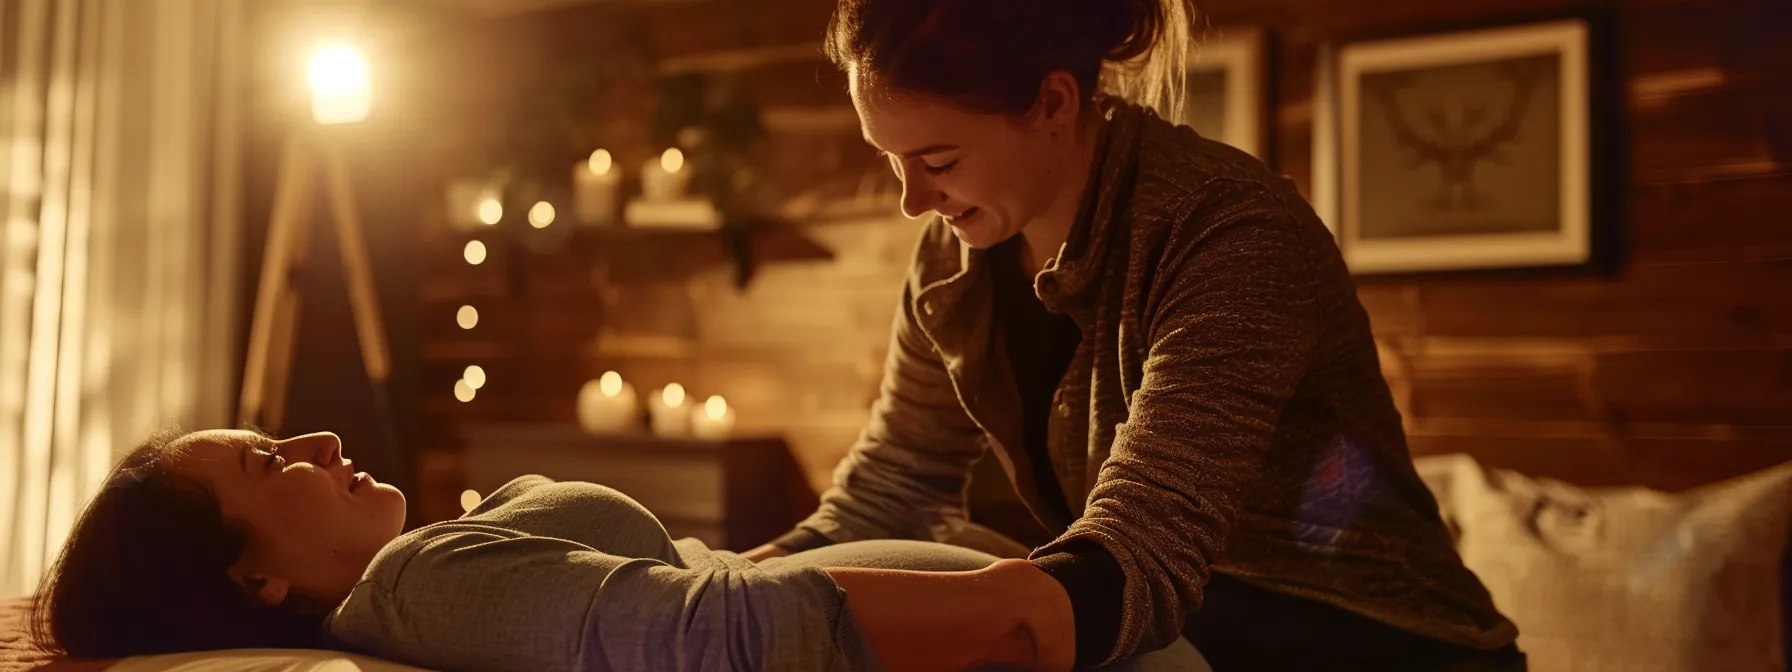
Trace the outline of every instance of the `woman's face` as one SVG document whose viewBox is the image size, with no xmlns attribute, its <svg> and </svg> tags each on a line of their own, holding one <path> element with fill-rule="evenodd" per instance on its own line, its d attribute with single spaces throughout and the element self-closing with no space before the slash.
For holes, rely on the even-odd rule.
<svg viewBox="0 0 1792 672">
<path fill-rule="evenodd" d="M 936 96 L 889 88 L 852 70 L 849 85 L 865 139 L 887 156 L 903 185 L 902 212 L 910 218 L 918 218 L 930 211 L 937 212 L 965 244 L 986 249 L 1013 237 L 1050 208 L 1064 187 L 1064 171 L 1074 152 L 1073 123 L 1077 105 L 1038 108 L 1024 116 L 973 113 Z"/>
<path fill-rule="evenodd" d="M 353 469 L 353 461 L 342 458 L 340 437 L 329 433 L 310 434 L 277 441 L 248 431 L 217 430 L 193 433 L 179 440 L 175 469 L 199 480 L 213 490 L 225 518 L 247 531 L 246 548 L 231 574 L 263 603 L 282 604 L 291 593 L 327 602 L 345 598 L 376 553 L 402 531 L 407 507 L 402 492 Z"/>
</svg>

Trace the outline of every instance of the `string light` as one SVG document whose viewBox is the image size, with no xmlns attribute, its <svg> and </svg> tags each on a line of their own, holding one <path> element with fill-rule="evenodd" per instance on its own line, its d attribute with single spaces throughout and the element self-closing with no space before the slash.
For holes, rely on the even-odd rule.
<svg viewBox="0 0 1792 672">
<path fill-rule="evenodd" d="M 463 255 L 466 261 L 471 265 L 480 265 L 487 259 L 487 251 L 485 245 L 480 241 L 474 240 L 468 242 L 464 249 Z"/>
<path fill-rule="evenodd" d="M 534 204 L 528 212 L 528 218 L 531 225 L 536 229 L 544 228 L 552 224 L 555 220 L 556 213 L 553 205 L 545 201 L 541 201 Z"/>
<path fill-rule="evenodd" d="M 457 312 L 456 319 L 457 324 L 464 330 L 471 330 L 477 326 L 479 319 L 479 315 L 477 309 L 470 305 L 462 305 Z"/>
<path fill-rule="evenodd" d="M 460 502 L 463 512 L 469 512 L 479 504 L 482 500 L 481 494 L 474 490 L 469 489 L 462 492 L 460 496 Z"/>
<path fill-rule="evenodd" d="M 479 203 L 477 215 L 480 221 L 489 226 L 495 225 L 501 221 L 504 209 L 501 203 L 497 199 L 491 198 L 486 198 Z"/>
<path fill-rule="evenodd" d="M 482 368 L 476 365 L 466 367 L 463 376 L 463 380 L 470 387 L 475 390 L 482 389 L 486 382 L 486 375 Z"/>
<path fill-rule="evenodd" d="M 468 384 L 464 378 L 456 382 L 454 388 L 454 392 L 456 399 L 463 403 L 472 401 L 476 395 L 476 390 Z"/>
</svg>

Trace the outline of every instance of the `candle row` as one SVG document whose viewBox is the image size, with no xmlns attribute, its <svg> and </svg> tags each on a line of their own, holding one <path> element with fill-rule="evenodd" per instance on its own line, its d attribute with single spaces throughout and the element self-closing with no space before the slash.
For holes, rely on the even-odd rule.
<svg viewBox="0 0 1792 672">
<path fill-rule="evenodd" d="M 725 439 L 731 434 L 736 420 L 736 413 L 720 395 L 710 396 L 701 404 L 692 404 L 682 384 L 671 383 L 648 394 L 645 405 L 652 434 L 665 437 L 693 437 L 703 439 Z M 594 433 L 623 433 L 637 430 L 641 414 L 641 403 L 634 388 L 617 373 L 612 371 L 584 385 L 578 397 L 577 413 L 580 424 L 587 431 Z"/>
<path fill-rule="evenodd" d="M 614 223 L 617 214 L 623 173 L 608 150 L 599 149 L 572 168 L 572 206 L 577 220 L 586 224 L 605 225 Z M 457 180 L 449 184 L 447 196 L 451 224 L 463 230 L 496 225 L 504 218 L 504 207 L 497 188 L 477 180 Z M 641 175 L 641 201 L 653 204 L 664 204 L 682 201 L 688 194 L 692 178 L 683 151 L 674 146 L 643 164 Z M 545 228 L 556 221 L 556 209 L 552 203 L 544 200 L 533 204 L 527 214 L 529 223 L 536 229 Z"/>
</svg>

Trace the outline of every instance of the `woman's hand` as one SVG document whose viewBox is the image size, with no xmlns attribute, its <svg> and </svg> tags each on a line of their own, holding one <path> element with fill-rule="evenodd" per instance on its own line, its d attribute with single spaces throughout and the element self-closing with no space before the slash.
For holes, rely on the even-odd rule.
<svg viewBox="0 0 1792 672">
<path fill-rule="evenodd" d="M 752 562 L 757 563 L 771 558 L 782 557 L 789 555 L 789 551 L 779 546 L 773 544 L 767 543 L 741 554 L 742 557 Z"/>
<path fill-rule="evenodd" d="M 923 572 L 863 569 L 827 569 L 845 592 L 850 610 L 884 667 L 894 672 L 948 672 L 989 666 L 1050 672 L 1071 670 L 1075 657 L 1074 619 L 1067 594 L 1055 580 L 1025 560 L 1006 560 L 981 570 L 966 572 Z"/>
</svg>

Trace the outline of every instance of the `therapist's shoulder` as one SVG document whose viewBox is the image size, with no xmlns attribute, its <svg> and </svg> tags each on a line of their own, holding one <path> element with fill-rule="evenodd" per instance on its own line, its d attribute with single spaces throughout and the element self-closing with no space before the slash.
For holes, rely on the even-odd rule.
<svg viewBox="0 0 1792 672">
<path fill-rule="evenodd" d="M 1303 240 L 1303 247 L 1328 242 L 1331 237 L 1293 181 L 1242 150 L 1196 133 L 1193 129 L 1153 119 L 1143 133 L 1132 208 L 1135 227 L 1156 230 L 1166 238 L 1194 246 L 1219 229 L 1235 224 L 1274 228 Z"/>
</svg>

